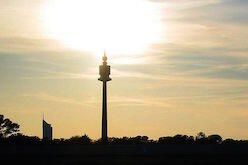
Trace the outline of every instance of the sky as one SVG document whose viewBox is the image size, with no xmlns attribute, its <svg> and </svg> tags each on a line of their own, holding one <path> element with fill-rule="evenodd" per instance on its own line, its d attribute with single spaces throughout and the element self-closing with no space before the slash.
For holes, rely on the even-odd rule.
<svg viewBox="0 0 248 165">
<path fill-rule="evenodd" d="M 225 138 L 248 139 L 248 29 L 248 1 L 244 0 L 147 0 L 118 1 L 117 3 L 110 0 L 103 4 L 96 0 L 92 4 L 87 1 L 78 1 L 34 0 L 0 0 L 0 113 L 20 124 L 20 131 L 27 135 L 42 137 L 42 114 L 48 122 L 52 124 L 55 138 L 68 138 L 72 136 L 86 134 L 95 140 L 101 137 L 101 109 L 102 83 L 98 81 L 98 67 L 101 63 L 101 57 L 105 48 L 108 56 L 108 63 L 111 67 L 111 75 L 112 81 L 108 83 L 108 132 L 110 137 L 146 135 L 154 139 L 164 136 L 172 136 L 176 134 L 196 135 L 200 130 L 208 134 L 220 134 Z"/>
</svg>

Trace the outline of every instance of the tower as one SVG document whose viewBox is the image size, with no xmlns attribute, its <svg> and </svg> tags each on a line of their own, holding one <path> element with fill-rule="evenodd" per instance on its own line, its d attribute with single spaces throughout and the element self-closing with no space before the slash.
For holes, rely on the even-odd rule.
<svg viewBox="0 0 248 165">
<path fill-rule="evenodd" d="M 102 65 L 99 66 L 99 70 L 100 78 L 98 78 L 98 80 L 103 82 L 103 89 L 102 106 L 102 140 L 103 142 L 107 142 L 107 82 L 112 80 L 111 79 L 109 76 L 110 74 L 110 67 L 111 66 L 107 65 L 107 57 L 105 52 L 104 51 L 104 56 L 102 58 L 103 62 Z"/>
<path fill-rule="evenodd" d="M 53 137 L 52 136 L 52 131 L 53 133 L 51 124 L 48 124 L 44 119 L 44 115 L 43 117 L 42 126 L 43 130 L 42 128 L 43 132 L 43 140 L 47 140 L 51 141 Z"/>
</svg>

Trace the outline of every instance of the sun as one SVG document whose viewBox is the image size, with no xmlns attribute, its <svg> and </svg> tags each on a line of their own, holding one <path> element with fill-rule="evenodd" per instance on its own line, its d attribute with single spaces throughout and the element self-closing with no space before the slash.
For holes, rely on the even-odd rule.
<svg viewBox="0 0 248 165">
<path fill-rule="evenodd" d="M 50 0 L 45 6 L 43 10 L 43 18 L 45 26 L 45 30 L 49 36 L 60 41 L 70 48 L 81 50 L 96 52 L 105 50 L 109 53 L 114 54 L 120 53 L 125 54 L 137 53 L 145 51 L 149 45 L 160 40 L 161 26 L 156 8 L 148 1 L 144 0 Z"/>
</svg>

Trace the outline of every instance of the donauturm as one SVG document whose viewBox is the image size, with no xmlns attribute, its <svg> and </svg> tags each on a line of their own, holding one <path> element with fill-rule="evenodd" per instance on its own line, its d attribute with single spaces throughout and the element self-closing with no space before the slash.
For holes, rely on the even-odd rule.
<svg viewBox="0 0 248 165">
<path fill-rule="evenodd" d="M 102 58 L 103 62 L 102 65 L 99 66 L 99 70 L 100 78 L 98 78 L 98 80 L 103 82 L 103 88 L 102 105 L 102 140 L 103 142 L 107 142 L 108 138 L 107 131 L 108 131 L 107 126 L 107 82 L 110 81 L 111 81 L 110 74 L 110 67 L 111 66 L 107 65 L 107 57 L 105 52 L 104 51 L 104 56 Z"/>
</svg>

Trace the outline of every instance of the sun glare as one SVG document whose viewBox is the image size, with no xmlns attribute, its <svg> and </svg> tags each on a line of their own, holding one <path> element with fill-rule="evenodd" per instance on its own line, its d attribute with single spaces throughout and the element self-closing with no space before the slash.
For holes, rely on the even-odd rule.
<svg viewBox="0 0 248 165">
<path fill-rule="evenodd" d="M 148 45 L 159 40 L 161 29 L 160 23 L 157 14 L 156 8 L 149 2 L 141 0 L 51 0 L 46 6 L 44 10 L 44 18 L 46 30 L 50 36 L 61 41 L 66 45 L 72 48 L 82 50 L 96 52 L 106 50 L 112 54 L 119 53 L 127 54 L 141 52 L 145 51 Z"/>
</svg>

